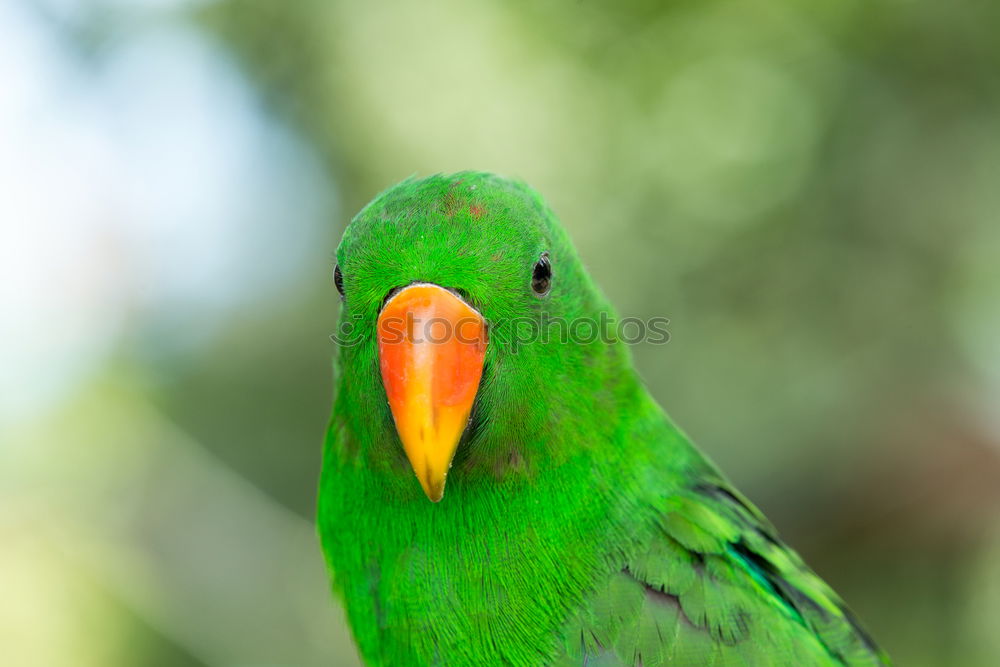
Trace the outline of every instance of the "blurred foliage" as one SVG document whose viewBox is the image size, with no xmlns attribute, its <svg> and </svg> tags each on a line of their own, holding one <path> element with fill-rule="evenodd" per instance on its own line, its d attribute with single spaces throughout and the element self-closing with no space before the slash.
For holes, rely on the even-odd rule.
<svg viewBox="0 0 1000 667">
<path fill-rule="evenodd" d="M 328 273 L 342 226 L 374 193 L 409 175 L 473 168 L 496 171 L 531 182 L 563 218 L 588 267 L 623 315 L 671 317 L 672 341 L 666 347 L 636 346 L 633 354 L 653 394 L 847 600 L 900 665 L 996 665 L 1000 644 L 1000 4 L 889 0 L 583 3 L 566 0 L 460 3 L 223 0 L 185 4 L 170 11 L 128 9 L 111 1 L 76 14 L 58 29 L 68 41 L 86 36 L 83 53 L 113 59 L 116 37 L 140 26 L 183 25 L 233 59 L 271 123 L 297 134 L 323 173 L 309 188 L 330 188 L 338 200 L 319 217 L 290 205 L 284 218 L 249 224 L 240 233 L 278 238 L 313 224 L 309 256 L 295 264 L 295 283 L 281 294 L 243 297 L 210 333 L 185 346 L 171 343 L 199 319 L 147 325 L 144 310 L 124 329 L 96 380 L 26 430 L 40 443 L 73 430 L 86 395 L 97 393 L 97 413 L 132 423 L 90 434 L 131 433 L 148 465 L 207 471 L 201 487 L 219 522 L 248 522 L 209 549 L 198 531 L 179 533 L 192 550 L 190 560 L 172 561 L 169 525 L 200 510 L 175 507 L 181 496 L 165 492 L 160 509 L 135 515 L 167 532 L 115 532 L 144 576 L 103 578 L 115 601 L 85 591 L 127 648 L 100 664 L 154 664 L 149 651 L 165 650 L 161 664 L 242 664 L 274 638 L 296 630 L 283 605 L 339 626 L 325 638 L 316 620 L 305 642 L 275 641 L 267 657 L 277 664 L 338 664 L 354 657 L 341 621 L 326 600 L 319 551 L 283 551 L 213 592 L 239 601 L 202 607 L 191 576 L 301 533 L 311 519 L 320 445 L 330 398 L 330 341 L 337 303 Z M 108 455 L 62 484 L 68 500 L 79 488 L 111 488 L 132 470 Z M 274 564 L 309 561 L 291 586 L 299 601 L 285 602 Z M 236 627 L 250 614 L 258 639 L 241 652 Z M 268 253 L 288 254 L 280 242 L 268 242 Z M 144 482 L 154 489 L 176 476 Z M 277 518 L 257 524 L 258 510 Z"/>
</svg>

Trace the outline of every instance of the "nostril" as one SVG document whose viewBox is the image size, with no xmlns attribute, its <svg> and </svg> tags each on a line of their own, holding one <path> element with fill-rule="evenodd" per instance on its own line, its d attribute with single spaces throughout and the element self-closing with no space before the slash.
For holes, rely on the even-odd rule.
<svg viewBox="0 0 1000 667">
<path fill-rule="evenodd" d="M 397 286 L 389 290 L 384 297 L 380 303 L 379 312 L 384 308 L 387 302 L 405 287 L 408 285 L 404 285 L 402 286 Z"/>
<path fill-rule="evenodd" d="M 437 284 L 424 281 L 415 280 L 403 285 L 399 285 L 394 287 L 387 292 L 381 302 L 379 308 L 379 313 L 383 309 L 388 302 L 402 290 L 413 285 L 426 284 Z M 469 305 L 478 311 L 478 308 L 471 298 L 467 290 L 459 288 L 447 287 L 442 287 L 456 295 Z"/>
</svg>

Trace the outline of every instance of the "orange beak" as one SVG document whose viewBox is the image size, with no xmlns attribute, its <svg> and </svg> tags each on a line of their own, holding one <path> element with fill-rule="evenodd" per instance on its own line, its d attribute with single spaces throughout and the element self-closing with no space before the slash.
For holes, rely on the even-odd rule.
<svg viewBox="0 0 1000 667">
<path fill-rule="evenodd" d="M 397 430 L 406 454 L 425 493 L 432 502 L 439 502 L 443 496 L 446 478 L 459 441 L 468 422 L 481 377 L 487 341 L 485 320 L 478 312 L 451 292 L 434 284 L 414 284 L 401 290 L 385 304 L 379 316 L 377 326 L 381 375 Z"/>
</svg>

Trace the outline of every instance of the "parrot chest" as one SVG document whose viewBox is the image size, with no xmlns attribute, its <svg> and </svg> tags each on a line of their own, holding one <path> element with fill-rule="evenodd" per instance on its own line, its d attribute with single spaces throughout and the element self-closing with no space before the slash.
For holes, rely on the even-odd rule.
<svg viewBox="0 0 1000 667">
<path fill-rule="evenodd" d="M 354 542 L 349 549 L 335 551 L 341 556 L 332 562 L 359 648 L 370 664 L 470 665 L 491 664 L 536 665 L 547 662 L 566 620 L 596 579 L 606 575 L 609 566 L 597 546 L 599 539 L 582 540 L 576 530 L 580 524 L 564 520 L 547 522 L 537 516 L 521 515 L 514 506 L 504 515 L 478 515 L 454 501 L 455 515 L 417 521 L 403 513 L 386 513 L 380 520 L 380 540 Z M 371 534 L 372 510 L 364 515 L 352 514 L 358 523 L 343 533 L 353 535 Z M 444 511 L 445 504 L 418 508 Z"/>
</svg>

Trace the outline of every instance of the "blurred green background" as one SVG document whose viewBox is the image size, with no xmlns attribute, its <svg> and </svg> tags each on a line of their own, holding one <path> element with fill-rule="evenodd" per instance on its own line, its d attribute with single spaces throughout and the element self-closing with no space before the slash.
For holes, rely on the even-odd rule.
<svg viewBox="0 0 1000 667">
<path fill-rule="evenodd" d="M 653 393 L 859 614 L 900 665 L 1000 665 L 1000 53 L 1000 4 L 983 2 L 820 0 L 690 1 L 278 2 L 262 0 L 10 0 L 0 5 L 0 256 L 3 331 L 0 421 L 0 663 L 44 667 L 346 665 L 357 663 L 341 612 L 330 599 L 311 518 L 329 397 L 337 298 L 330 278 L 333 252 L 345 223 L 375 192 L 405 177 L 473 167 L 524 178 L 544 194 L 569 229 L 592 273 L 625 316 L 671 318 L 671 344 L 635 347 L 636 362 Z"/>
</svg>

